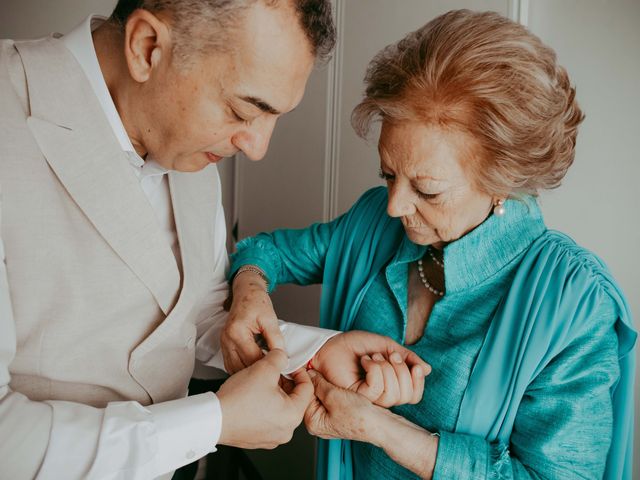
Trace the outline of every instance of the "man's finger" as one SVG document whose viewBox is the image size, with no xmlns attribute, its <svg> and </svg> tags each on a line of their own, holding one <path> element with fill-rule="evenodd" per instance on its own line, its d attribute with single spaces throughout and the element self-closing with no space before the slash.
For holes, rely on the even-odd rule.
<svg viewBox="0 0 640 480">
<path fill-rule="evenodd" d="M 238 354 L 244 365 L 249 366 L 261 359 L 264 355 L 261 349 L 255 342 L 253 336 L 249 336 L 244 342 L 236 344 L 236 349 Z"/>
<path fill-rule="evenodd" d="M 361 358 L 361 364 L 366 374 L 365 381 L 361 383 L 356 392 L 363 395 L 372 402 L 376 402 L 376 401 L 384 391 L 384 382 L 381 367 L 367 355 Z"/>
<path fill-rule="evenodd" d="M 304 412 L 314 398 L 314 386 L 308 373 L 304 369 L 300 369 L 290 375 L 295 383 L 295 386 L 289 395 L 289 397 L 298 411 Z"/>
<path fill-rule="evenodd" d="M 409 366 L 416 364 L 422 365 L 425 369 L 425 374 L 430 373 L 431 368 L 427 362 L 426 362 L 413 351 L 399 344 L 389 337 L 376 335 L 375 337 L 367 340 L 379 352 L 386 352 L 387 359 L 394 352 L 398 352 Z"/>
<path fill-rule="evenodd" d="M 282 390 L 288 395 L 292 392 L 294 387 L 295 387 L 295 382 L 283 376 L 281 376 L 279 380 L 279 385 Z"/>
<path fill-rule="evenodd" d="M 402 404 L 409 403 L 413 396 L 413 380 L 409 368 L 398 352 L 395 352 L 390 355 L 390 363 L 395 371 L 395 373 L 399 389 L 399 396 L 395 404 Z M 422 368 L 419 366 L 414 366 L 414 368 Z"/>
<path fill-rule="evenodd" d="M 377 361 L 381 368 L 384 381 L 384 392 L 379 398 L 376 403 L 381 406 L 388 407 L 393 406 L 399 397 L 400 393 L 398 382 L 394 368 L 381 354 L 374 354 L 372 358 Z"/>
<path fill-rule="evenodd" d="M 410 403 L 415 404 L 419 403 L 422 398 L 424 390 L 425 379 L 424 370 L 419 366 L 417 365 L 411 368 L 411 375 L 413 383 L 413 397 Z"/>
<path fill-rule="evenodd" d="M 228 335 L 232 345 L 234 346 L 244 364 L 249 366 L 251 365 L 263 357 L 263 354 L 261 349 L 256 342 L 253 331 L 245 326 L 246 325 L 237 323 L 229 329 Z"/>
<path fill-rule="evenodd" d="M 260 326 L 262 335 L 266 342 L 269 350 L 278 349 L 285 350 L 285 345 L 284 338 L 280 330 L 278 321 L 275 318 L 266 322 L 259 321 Z"/>
<path fill-rule="evenodd" d="M 272 349 L 265 355 L 263 361 L 270 365 L 278 373 L 278 377 L 283 370 L 285 370 L 288 364 L 288 358 L 286 353 L 281 349 Z"/>
<path fill-rule="evenodd" d="M 423 372 L 425 376 L 431 374 L 431 366 L 414 352 L 410 350 L 403 347 L 399 347 L 403 350 L 398 352 L 403 356 L 404 360 L 410 368 L 415 365 L 419 365 L 423 368 Z"/>
<path fill-rule="evenodd" d="M 224 365 L 226 370 L 229 374 L 233 374 L 247 367 L 242 361 L 240 357 L 235 349 L 227 350 L 229 349 L 223 349 L 223 355 Z"/>
</svg>

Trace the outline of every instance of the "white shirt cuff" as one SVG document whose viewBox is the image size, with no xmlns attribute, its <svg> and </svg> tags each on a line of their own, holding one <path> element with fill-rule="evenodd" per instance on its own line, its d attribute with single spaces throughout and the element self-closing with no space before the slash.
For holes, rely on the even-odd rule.
<svg viewBox="0 0 640 480">
<path fill-rule="evenodd" d="M 305 365 L 330 338 L 340 333 L 339 331 L 332 330 L 286 322 L 279 319 L 279 326 L 284 338 L 286 352 L 290 358 L 287 366 L 282 372 L 283 375 L 287 375 L 297 370 Z M 224 370 L 224 362 L 221 348 L 216 353 L 206 364 L 206 365 Z"/>
<path fill-rule="evenodd" d="M 201 394 L 148 406 L 147 408 L 152 414 L 156 428 L 158 443 L 158 451 L 156 455 L 156 468 L 158 472 L 169 472 L 194 461 L 216 450 L 215 446 L 220 437 L 222 424 L 222 413 L 220 403 L 216 395 L 211 392 Z"/>
</svg>

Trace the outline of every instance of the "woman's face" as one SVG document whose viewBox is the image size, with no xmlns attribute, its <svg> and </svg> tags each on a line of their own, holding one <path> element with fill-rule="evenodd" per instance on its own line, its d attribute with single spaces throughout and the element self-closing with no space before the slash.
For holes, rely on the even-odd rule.
<svg viewBox="0 0 640 480">
<path fill-rule="evenodd" d="M 435 126 L 428 126 L 415 122 L 406 122 L 395 124 L 384 121 L 379 141 L 379 151 L 381 163 L 381 175 L 387 182 L 389 193 L 387 211 L 390 216 L 401 218 L 405 231 L 412 242 L 423 245 L 430 244 L 438 248 L 463 236 L 485 220 L 493 207 L 494 199 L 489 195 L 480 191 L 474 186 L 468 162 L 472 161 L 476 142 L 468 134 Z"/>
</svg>

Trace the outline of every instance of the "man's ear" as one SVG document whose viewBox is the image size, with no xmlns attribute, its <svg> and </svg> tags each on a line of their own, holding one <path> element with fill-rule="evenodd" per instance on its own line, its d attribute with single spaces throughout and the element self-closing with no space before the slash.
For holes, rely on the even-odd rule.
<svg viewBox="0 0 640 480">
<path fill-rule="evenodd" d="M 124 54 L 131 77 L 137 82 L 142 83 L 149 79 L 153 70 L 157 70 L 161 62 L 169 62 L 171 55 L 172 41 L 170 31 L 168 27 L 161 18 L 144 9 L 136 9 L 127 19 L 125 31 Z"/>
</svg>

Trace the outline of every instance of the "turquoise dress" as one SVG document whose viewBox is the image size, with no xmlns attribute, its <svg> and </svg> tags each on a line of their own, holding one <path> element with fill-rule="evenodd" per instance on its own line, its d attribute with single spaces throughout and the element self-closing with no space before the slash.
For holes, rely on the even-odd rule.
<svg viewBox="0 0 640 480">
<path fill-rule="evenodd" d="M 599 260 L 562 235 L 546 230 L 534 199 L 507 202 L 505 217 L 490 217 L 476 229 L 444 248 L 446 295 L 435 305 L 421 339 L 410 347 L 432 365 L 433 373 L 426 379 L 424 398 L 419 404 L 396 407 L 395 412 L 441 437 L 433 478 L 603 478 L 630 478 L 633 362 L 632 349 L 635 338 L 624 299 Z M 367 330 L 390 336 L 403 344 L 407 317 L 407 277 L 409 264 L 424 255 L 425 247 L 410 243 L 398 221 L 385 216 L 386 189 L 368 191 L 349 213 L 327 224 L 317 224 L 303 230 L 284 230 L 243 240 L 233 258 L 231 275 L 244 263 L 258 264 L 267 274 L 272 284 L 292 282 L 302 284 L 323 282 L 322 317 L 324 326 Z M 417 478 L 371 444 L 333 441 L 322 444 L 319 454 L 320 477 L 378 479 Z"/>
</svg>

